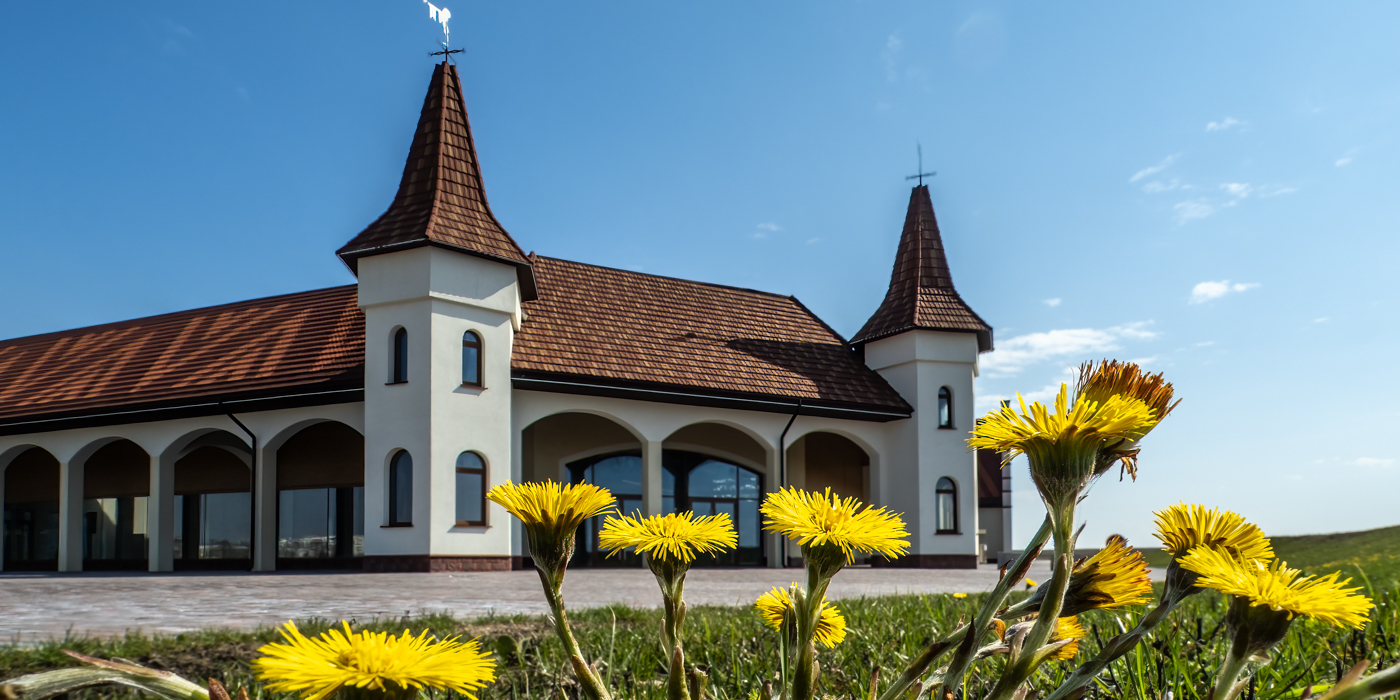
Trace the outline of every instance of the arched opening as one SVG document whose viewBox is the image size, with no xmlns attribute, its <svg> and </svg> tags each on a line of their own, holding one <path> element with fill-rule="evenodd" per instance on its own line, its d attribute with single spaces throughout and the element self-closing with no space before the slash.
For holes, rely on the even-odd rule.
<svg viewBox="0 0 1400 700">
<path fill-rule="evenodd" d="M 464 386 L 480 388 L 484 386 L 482 379 L 483 342 L 480 335 L 472 331 L 466 331 L 463 336 L 462 373 L 462 382 Z"/>
<path fill-rule="evenodd" d="M 522 434 L 521 456 L 522 464 L 522 480 L 538 482 L 549 480 L 567 483 L 570 478 L 564 463 L 588 455 L 632 449 L 640 452 L 641 445 L 634 433 L 619 423 L 599 415 L 577 412 L 566 412 L 541 418 L 525 428 Z"/>
<path fill-rule="evenodd" d="M 391 458 L 388 473 L 388 484 L 389 504 L 387 525 L 392 527 L 412 525 L 413 502 L 413 463 L 411 455 L 405 450 L 400 449 L 395 452 Z"/>
<path fill-rule="evenodd" d="M 364 551 L 364 438 L 359 432 L 339 422 L 327 421 L 306 427 L 289 438 L 277 451 L 277 568 L 357 568 Z"/>
<path fill-rule="evenodd" d="M 953 402 L 952 392 L 949 387 L 945 386 L 939 389 L 938 396 L 938 427 L 942 429 L 949 429 L 953 428 L 953 422 L 952 417 L 953 413 L 952 400 Z"/>
<path fill-rule="evenodd" d="M 467 451 L 460 454 L 456 461 L 455 506 L 455 524 L 462 527 L 473 526 L 485 526 L 487 509 L 485 495 L 488 490 L 485 461 L 478 453 Z"/>
<path fill-rule="evenodd" d="M 947 477 L 942 477 L 937 481 L 935 490 L 936 500 L 936 534 L 958 534 L 957 487 L 954 481 Z"/>
<path fill-rule="evenodd" d="M 253 525 L 251 486 L 251 451 L 242 440 L 227 432 L 219 431 L 202 436 L 188 445 L 174 464 L 173 561 L 176 570 L 222 569 L 243 570 L 251 569 Z"/>
<path fill-rule="evenodd" d="M 788 485 L 812 491 L 822 491 L 828 488 L 840 496 L 856 498 L 866 504 L 872 504 L 871 491 L 871 456 L 859 445 L 845 436 L 828 432 L 811 432 L 794 441 L 787 449 L 786 462 L 786 476 Z M 790 565 L 794 565 L 800 556 L 800 549 L 789 542 L 786 547 Z"/>
<path fill-rule="evenodd" d="M 408 381 L 408 334 L 405 328 L 399 327 L 392 334 L 390 358 L 390 376 L 388 382 L 391 384 L 404 383 Z"/>
<path fill-rule="evenodd" d="M 60 465 L 55 457 L 42 448 L 33 447 L 18 455 L 6 466 L 0 465 L 4 470 L 4 502 L 3 507 L 4 551 L 3 570 L 8 571 L 55 571 L 57 566 L 59 535 L 59 507 Z"/>
<path fill-rule="evenodd" d="M 84 462 L 82 540 L 84 570 L 146 570 L 149 554 L 148 514 L 150 479 L 150 457 L 147 452 L 130 440 L 120 439 L 100 447 Z"/>
</svg>

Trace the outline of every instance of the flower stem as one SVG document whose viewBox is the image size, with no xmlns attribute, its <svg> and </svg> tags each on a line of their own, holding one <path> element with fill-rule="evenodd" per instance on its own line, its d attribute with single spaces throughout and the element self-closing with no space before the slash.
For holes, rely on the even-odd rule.
<svg viewBox="0 0 1400 700">
<path fill-rule="evenodd" d="M 1112 662 L 1128 652 L 1140 642 L 1144 636 L 1164 620 L 1189 593 L 1166 590 L 1158 606 L 1151 611 L 1129 632 L 1112 638 L 1097 657 L 1079 666 L 1046 700 L 1065 700 L 1076 690 L 1086 685 Z"/>
<path fill-rule="evenodd" d="M 556 632 L 569 656 L 575 675 L 581 686 L 585 695 L 592 700 L 611 700 L 611 696 L 602 681 L 586 662 L 568 624 L 562 593 L 562 576 L 555 577 L 541 569 L 537 569 L 542 582 L 546 598 L 555 622 Z"/>
<path fill-rule="evenodd" d="M 1001 700 L 1012 697 L 1017 689 L 1025 682 L 1046 659 L 1045 655 L 1036 653 L 1050 640 L 1062 608 L 1073 566 L 1073 522 L 1075 503 L 1071 500 L 1052 513 L 1051 526 L 1055 548 L 1054 569 L 1034 625 L 1021 644 L 1019 653 L 1012 651 L 1014 655 L 990 696 L 988 700 Z"/>
<path fill-rule="evenodd" d="M 1243 684 L 1236 685 L 1237 680 L 1247 664 L 1247 658 L 1242 655 L 1235 653 L 1233 649 L 1222 666 L 1217 677 L 1216 683 L 1211 693 L 1210 700 L 1232 700 L 1243 688 Z"/>
</svg>

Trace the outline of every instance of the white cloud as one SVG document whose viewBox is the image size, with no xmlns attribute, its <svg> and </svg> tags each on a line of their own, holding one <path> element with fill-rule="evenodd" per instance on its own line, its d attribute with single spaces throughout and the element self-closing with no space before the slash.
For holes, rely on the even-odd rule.
<svg viewBox="0 0 1400 700">
<path fill-rule="evenodd" d="M 1267 198 L 1294 193 L 1298 191 L 1297 188 L 1277 185 L 1267 185 L 1259 187 L 1258 191 L 1261 198 Z"/>
<path fill-rule="evenodd" d="M 1359 466 L 1368 466 L 1389 467 L 1394 465 L 1397 460 L 1390 458 L 1359 457 L 1352 461 L 1352 464 Z"/>
<path fill-rule="evenodd" d="M 981 358 L 981 371 L 989 377 L 1004 377 L 1013 376 L 1032 366 L 1054 360 L 1082 361 L 1101 354 L 1121 350 L 1123 341 L 1150 340 L 1158 335 L 1149 329 L 1151 321 L 1128 324 L 1101 329 L 1084 328 L 1078 329 L 1062 329 L 1022 335 L 999 341 L 997 349 Z"/>
<path fill-rule="evenodd" d="M 1232 283 L 1228 280 L 1210 281 L 1202 282 L 1194 286 L 1191 293 L 1190 304 L 1197 304 L 1204 303 L 1228 295 L 1226 294 L 1244 292 L 1262 285 L 1255 283 Z"/>
<path fill-rule="evenodd" d="M 1329 317 L 1318 317 L 1313 320 L 1313 323 L 1325 323 L 1329 321 Z"/>
<path fill-rule="evenodd" d="M 1335 161 L 1335 167 L 1344 167 L 1348 165 L 1353 161 L 1353 157 L 1344 157 Z"/>
<path fill-rule="evenodd" d="M 892 33 L 888 37 L 884 48 L 881 53 L 881 58 L 884 65 L 887 81 L 894 82 L 899 79 L 897 61 L 898 55 L 903 47 L 903 42 L 900 38 L 897 33 Z"/>
<path fill-rule="evenodd" d="M 1178 178 L 1174 178 L 1169 182 L 1165 182 L 1155 180 L 1147 183 L 1141 189 L 1147 193 L 1157 193 L 1173 191 L 1180 189 L 1188 189 L 1190 186 L 1182 186 Z"/>
<path fill-rule="evenodd" d="M 1227 130 L 1237 126 L 1242 127 L 1247 126 L 1246 122 L 1228 116 L 1220 121 L 1211 121 L 1206 126 L 1206 131 L 1211 132 Z"/>
<path fill-rule="evenodd" d="M 1145 168 L 1135 173 L 1129 180 L 1130 183 L 1136 182 L 1144 178 L 1148 177 L 1164 170 L 1172 165 L 1179 155 L 1170 155 L 1156 165 Z"/>
<path fill-rule="evenodd" d="M 1194 347 L 1208 347 L 1213 345 L 1217 342 L 1212 340 L 1213 341 L 1207 341 L 1197 342 Z"/>
<path fill-rule="evenodd" d="M 823 239 L 819 237 L 815 237 L 813 238 L 809 238 L 804 242 L 809 245 L 818 243 Z"/>
<path fill-rule="evenodd" d="M 1180 202 L 1173 206 L 1178 223 L 1183 224 L 1191 220 L 1209 217 L 1217 211 L 1218 207 L 1208 199 L 1202 198 Z"/>
<path fill-rule="evenodd" d="M 1219 186 L 1231 196 L 1241 199 L 1248 197 L 1250 193 L 1255 189 L 1248 183 L 1223 183 Z"/>
<path fill-rule="evenodd" d="M 1062 298 L 1051 298 L 1042 300 L 1042 303 L 1049 307 L 1054 308 L 1059 306 L 1062 302 Z"/>
<path fill-rule="evenodd" d="M 769 223 L 760 223 L 755 227 L 761 230 L 773 232 L 781 231 L 783 227 L 775 223 L 767 222 Z"/>
</svg>

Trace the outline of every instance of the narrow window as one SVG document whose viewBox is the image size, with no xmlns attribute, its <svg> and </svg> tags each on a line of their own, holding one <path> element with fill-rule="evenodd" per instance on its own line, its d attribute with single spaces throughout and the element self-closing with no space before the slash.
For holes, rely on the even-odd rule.
<svg viewBox="0 0 1400 700">
<path fill-rule="evenodd" d="M 413 485 L 413 466 L 410 454 L 406 451 L 400 450 L 391 459 L 389 474 L 389 513 L 388 522 L 389 526 L 411 525 Z"/>
<path fill-rule="evenodd" d="M 949 429 L 953 427 L 952 418 L 952 391 L 945 386 L 939 389 L 938 398 L 938 418 L 939 428 L 945 428 Z"/>
<path fill-rule="evenodd" d="M 956 534 L 958 530 L 957 507 L 957 497 L 956 484 L 950 479 L 944 476 L 936 483 L 936 515 L 937 529 L 936 534 Z"/>
<path fill-rule="evenodd" d="M 391 371 L 390 383 L 404 383 L 408 381 L 408 335 L 406 329 L 400 328 L 394 333 L 392 346 Z"/>
<path fill-rule="evenodd" d="M 482 387 L 482 346 L 481 337 L 473 331 L 466 331 L 463 337 L 462 370 L 462 382 L 464 386 Z"/>
<path fill-rule="evenodd" d="M 481 456 L 473 452 L 462 452 L 456 460 L 456 525 L 461 526 L 486 526 L 485 511 L 486 475 L 484 462 Z"/>
</svg>

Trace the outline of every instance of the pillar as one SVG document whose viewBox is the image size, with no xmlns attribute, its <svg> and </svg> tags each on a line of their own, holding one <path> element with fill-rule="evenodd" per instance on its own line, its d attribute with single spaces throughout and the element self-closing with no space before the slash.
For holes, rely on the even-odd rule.
<svg viewBox="0 0 1400 700">
<path fill-rule="evenodd" d="M 148 570 L 152 572 L 173 572 L 174 496 L 174 469 L 175 455 L 166 453 L 151 459 L 149 496 L 147 514 L 148 550 Z"/>
<path fill-rule="evenodd" d="M 643 515 L 647 516 L 658 515 L 662 513 L 662 487 L 663 477 L 662 454 L 663 443 L 660 441 L 642 440 L 642 460 L 643 464 L 642 485 Z"/>
<path fill-rule="evenodd" d="M 266 445 L 259 445 L 257 454 L 252 497 L 254 501 L 253 571 L 272 571 L 276 569 L 278 496 L 276 472 L 277 448 Z"/>
<path fill-rule="evenodd" d="M 782 568 L 784 564 L 783 559 L 783 548 L 782 535 L 764 530 L 762 534 L 766 555 L 766 563 L 768 568 Z M 781 470 L 780 457 L 782 447 L 769 449 L 766 466 L 768 474 L 766 481 L 768 494 L 779 491 L 785 486 L 781 481 Z"/>
<path fill-rule="evenodd" d="M 60 487 L 59 502 L 60 524 L 58 566 L 60 572 L 81 572 L 83 563 L 83 525 L 84 463 L 75 456 L 70 456 L 60 461 Z"/>
</svg>

